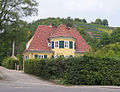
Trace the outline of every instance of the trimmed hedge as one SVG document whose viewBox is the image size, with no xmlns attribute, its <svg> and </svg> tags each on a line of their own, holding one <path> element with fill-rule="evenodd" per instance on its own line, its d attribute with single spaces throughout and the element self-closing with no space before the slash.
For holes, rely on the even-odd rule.
<svg viewBox="0 0 120 92">
<path fill-rule="evenodd" d="M 2 61 L 2 66 L 4 66 L 6 68 L 11 69 L 15 69 L 15 64 L 18 64 L 20 62 L 18 60 L 11 57 L 7 58 Z"/>
<path fill-rule="evenodd" d="M 120 60 L 116 60 L 107 58 L 96 58 L 85 56 L 83 57 L 67 58 L 67 59 L 60 57 L 56 59 L 40 59 L 28 60 L 24 61 L 24 72 L 27 73 L 36 75 L 46 79 L 59 79 L 65 84 L 82 85 L 120 85 Z"/>
</svg>

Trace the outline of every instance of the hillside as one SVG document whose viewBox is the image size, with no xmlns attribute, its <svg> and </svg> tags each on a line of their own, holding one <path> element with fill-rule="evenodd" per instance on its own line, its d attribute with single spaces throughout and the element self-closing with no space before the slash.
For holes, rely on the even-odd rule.
<svg viewBox="0 0 120 92">
<path fill-rule="evenodd" d="M 92 38 L 96 38 L 99 39 L 102 32 L 108 32 L 106 33 L 111 34 L 114 29 L 113 27 L 104 26 L 95 24 L 85 23 L 77 21 L 73 19 L 69 19 L 57 18 L 48 18 L 44 19 L 40 19 L 36 21 L 32 21 L 34 22 L 28 24 L 28 28 L 30 29 L 32 34 L 33 34 L 39 24 L 42 25 L 49 25 L 49 23 L 51 23 L 55 26 L 57 26 L 61 24 L 66 24 L 67 26 L 67 24 L 71 27 L 81 28 L 82 29 L 88 33 L 89 33 Z"/>
<path fill-rule="evenodd" d="M 95 52 L 94 56 L 99 57 L 107 57 L 111 58 L 120 59 L 120 42 L 118 43 L 116 43 L 107 45 L 101 49 Z"/>
</svg>

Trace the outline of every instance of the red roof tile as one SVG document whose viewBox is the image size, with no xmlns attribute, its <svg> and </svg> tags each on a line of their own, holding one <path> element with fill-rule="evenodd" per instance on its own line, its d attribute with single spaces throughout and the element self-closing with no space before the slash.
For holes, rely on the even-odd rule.
<svg viewBox="0 0 120 92">
<path fill-rule="evenodd" d="M 35 33 L 32 41 L 28 49 L 29 50 L 40 50 L 45 51 L 43 50 L 47 51 L 51 51 L 51 49 L 52 48 L 48 47 L 48 39 L 51 37 L 56 37 L 63 36 L 72 37 L 76 38 L 76 43 L 75 41 L 76 47 L 76 51 L 78 52 L 82 52 L 89 51 L 89 47 L 85 40 L 83 38 L 75 28 L 68 28 L 64 25 L 62 24 L 56 28 L 51 26 L 41 25 L 39 25 Z"/>
</svg>

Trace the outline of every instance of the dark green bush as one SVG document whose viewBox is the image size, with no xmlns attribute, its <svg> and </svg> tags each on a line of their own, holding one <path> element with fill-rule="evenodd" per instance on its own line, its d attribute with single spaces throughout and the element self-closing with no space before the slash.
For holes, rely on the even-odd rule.
<svg viewBox="0 0 120 92">
<path fill-rule="evenodd" d="M 18 64 L 19 62 L 20 61 L 16 59 L 11 57 L 9 57 L 5 59 L 2 61 L 2 66 L 3 66 L 9 69 L 15 69 L 15 64 Z"/>
<path fill-rule="evenodd" d="M 41 77 L 47 79 L 61 79 L 64 84 L 82 85 L 119 85 L 120 83 L 120 60 L 116 60 L 108 58 L 97 58 L 85 56 L 83 57 L 68 58 L 66 59 L 62 57 L 58 57 L 57 59 L 44 59 L 26 60 L 24 63 L 24 71 L 27 73 L 33 74 Z"/>
</svg>

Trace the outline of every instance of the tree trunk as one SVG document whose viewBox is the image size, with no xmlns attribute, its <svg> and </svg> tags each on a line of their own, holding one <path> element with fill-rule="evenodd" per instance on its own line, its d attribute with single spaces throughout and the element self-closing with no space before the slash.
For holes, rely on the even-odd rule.
<svg viewBox="0 0 120 92">
<path fill-rule="evenodd" d="M 16 56 L 14 55 L 15 45 L 15 41 L 13 41 L 12 53 L 12 57 Z"/>
</svg>

